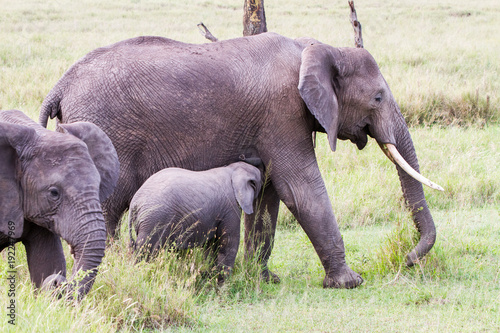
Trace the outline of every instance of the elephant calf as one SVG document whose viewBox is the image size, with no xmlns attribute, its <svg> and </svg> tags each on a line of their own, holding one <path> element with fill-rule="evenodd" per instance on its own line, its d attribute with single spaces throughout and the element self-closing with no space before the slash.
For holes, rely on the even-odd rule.
<svg viewBox="0 0 500 333">
<path fill-rule="evenodd" d="M 207 244 L 213 241 L 217 247 L 216 270 L 219 274 L 218 281 L 222 284 L 225 275 L 229 273 L 234 264 L 240 241 L 240 230 L 241 208 L 247 214 L 253 214 L 253 203 L 261 189 L 262 183 L 261 170 L 245 162 L 237 162 L 226 166 L 198 172 L 179 168 L 170 168 L 164 169 L 151 176 L 136 193 L 131 201 L 129 215 L 129 226 L 132 248 L 142 257 L 148 259 L 166 245 L 180 250 Z M 137 239 L 133 241 L 132 226 L 134 226 Z"/>
<path fill-rule="evenodd" d="M 51 131 L 39 125 L 22 112 L 17 110 L 0 111 L 0 251 L 18 242 L 22 242 L 25 246 L 29 271 L 32 282 L 38 287 L 58 286 L 66 280 L 66 262 L 60 238 L 64 239 L 71 247 L 74 255 L 73 277 L 80 271 L 88 273 L 76 284 L 71 280 L 72 287 L 77 289 L 79 298 L 83 297 L 90 289 L 96 276 L 97 270 L 104 256 L 106 236 L 105 224 L 101 204 L 113 191 L 119 176 L 119 163 L 116 151 L 108 136 L 96 125 L 86 122 L 77 122 L 70 124 L 60 124 L 57 132 Z"/>
</svg>

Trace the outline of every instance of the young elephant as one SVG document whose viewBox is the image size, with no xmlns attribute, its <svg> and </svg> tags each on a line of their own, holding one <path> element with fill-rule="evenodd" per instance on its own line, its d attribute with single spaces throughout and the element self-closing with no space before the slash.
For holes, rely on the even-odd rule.
<svg viewBox="0 0 500 333">
<path fill-rule="evenodd" d="M 104 255 L 106 235 L 105 224 L 100 202 L 106 199 L 113 191 L 117 181 L 119 172 L 119 163 L 115 148 L 106 134 L 92 123 L 80 122 L 60 126 L 57 133 L 40 126 L 19 110 L 0 111 L 0 251 L 9 247 L 9 258 L 14 256 L 13 244 L 21 241 L 25 247 L 31 280 L 37 287 L 56 286 L 64 282 L 66 274 L 66 263 L 60 238 L 64 239 L 71 247 L 74 255 L 73 275 L 77 274 L 80 270 L 89 273 L 74 286 L 78 291 L 79 298 L 84 296 L 90 289 L 94 281 L 98 267 Z M 9 266 L 12 270 L 15 263 L 9 260 Z"/>
<path fill-rule="evenodd" d="M 129 228 L 132 241 L 132 226 L 134 226 L 137 240 L 131 244 L 135 251 L 148 259 L 166 244 L 177 249 L 185 249 L 206 244 L 214 240 L 218 248 L 216 271 L 220 273 L 219 282 L 223 281 L 224 275 L 230 271 L 234 264 L 240 241 L 240 231 L 241 207 L 246 214 L 253 214 L 253 201 L 261 190 L 262 182 L 261 170 L 245 162 L 237 162 L 226 166 L 198 172 L 177 168 L 169 168 L 161 170 L 149 178 L 135 194 L 130 204 L 129 221 Z"/>
</svg>

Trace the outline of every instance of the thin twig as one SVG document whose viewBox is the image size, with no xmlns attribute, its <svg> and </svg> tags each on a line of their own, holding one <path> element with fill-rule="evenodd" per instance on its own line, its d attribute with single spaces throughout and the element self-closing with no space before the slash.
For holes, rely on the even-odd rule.
<svg viewBox="0 0 500 333">
<path fill-rule="evenodd" d="M 208 29 L 203 23 L 204 22 L 199 22 L 201 23 L 197 24 L 201 34 L 207 39 L 213 42 L 217 42 L 218 40 L 219 39 L 212 35 L 212 34 Z"/>
</svg>

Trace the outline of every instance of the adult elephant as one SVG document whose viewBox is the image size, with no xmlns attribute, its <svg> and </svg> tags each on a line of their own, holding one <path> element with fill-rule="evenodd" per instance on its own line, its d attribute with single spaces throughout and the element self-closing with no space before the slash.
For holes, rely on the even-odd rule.
<svg viewBox="0 0 500 333">
<path fill-rule="evenodd" d="M 82 122 L 61 125 L 60 130 L 65 133 L 52 132 L 44 128 L 19 110 L 0 111 L 0 251 L 18 242 L 22 242 L 26 249 L 28 267 L 32 282 L 38 287 L 47 284 L 47 279 L 51 280 L 50 284 L 59 284 L 65 280 L 66 270 L 66 263 L 60 239 L 61 236 L 71 247 L 75 260 L 73 268 L 73 276 L 81 270 L 88 274 L 71 288 L 77 288 L 79 297 L 85 295 L 92 286 L 98 267 L 104 255 L 106 237 L 105 224 L 100 202 L 108 197 L 113 190 L 118 178 L 119 168 L 118 156 L 109 138 L 95 124 Z"/>
<path fill-rule="evenodd" d="M 109 235 L 114 235 L 122 213 L 126 210 L 134 193 L 149 176 L 165 167 L 179 167 L 192 170 L 203 170 L 222 166 L 237 161 L 242 157 L 258 157 L 265 163 L 271 181 L 264 190 L 260 207 L 256 207 L 254 214 L 245 216 L 245 241 L 247 254 L 255 254 L 258 247 L 265 278 L 271 278 L 266 264 L 272 248 L 280 199 L 290 209 L 310 239 L 321 260 L 326 272 L 323 286 L 351 288 L 363 283 L 361 277 L 346 265 L 344 246 L 315 156 L 312 137 L 314 131 L 327 132 L 331 150 L 335 150 L 337 138 L 350 140 L 362 150 L 369 134 L 380 143 L 393 145 L 414 169 L 418 170 L 418 162 L 408 129 L 388 86 L 372 56 L 365 49 L 335 48 L 310 39 L 293 40 L 274 33 L 265 34 L 200 45 L 184 43 L 160 37 L 137 37 L 92 51 L 71 67 L 46 97 L 41 108 L 40 123 L 46 126 L 49 117 L 57 117 L 59 122 L 70 123 L 83 120 L 93 122 L 106 132 L 116 147 L 122 167 L 116 191 L 103 205 Z M 435 227 L 424 197 L 422 186 L 398 166 L 404 196 L 414 214 L 414 220 L 421 234 L 420 243 L 407 257 L 410 265 L 427 253 L 435 242 Z M 271 220 L 269 230 L 261 217 L 264 209 L 268 210 Z"/>
</svg>

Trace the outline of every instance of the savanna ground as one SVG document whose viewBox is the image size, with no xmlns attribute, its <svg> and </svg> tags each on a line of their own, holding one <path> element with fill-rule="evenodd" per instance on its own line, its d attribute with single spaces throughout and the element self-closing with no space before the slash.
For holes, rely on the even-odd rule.
<svg viewBox="0 0 500 333">
<path fill-rule="evenodd" d="M 286 331 L 349 332 L 353 331 L 494 332 L 500 330 L 500 81 L 500 4 L 497 0 L 393 1 L 357 0 L 355 4 L 363 29 L 364 45 L 375 57 L 409 124 L 419 158 L 422 173 L 445 188 L 445 193 L 424 189 L 437 227 L 437 244 L 423 262 L 410 270 L 404 266 L 404 256 L 417 237 L 410 216 L 403 207 L 401 191 L 395 169 L 372 140 L 362 152 L 349 142 L 340 142 L 336 153 L 331 153 L 323 135 L 318 135 L 317 156 L 345 242 L 347 262 L 366 280 L 362 286 L 353 290 L 326 290 L 321 287 L 324 271 L 307 237 L 286 208 L 281 209 L 275 245 L 269 267 L 281 277 L 281 284 L 276 285 L 259 282 L 256 263 L 243 261 L 241 247 L 234 274 L 221 289 L 199 277 L 205 265 L 198 250 L 178 255 L 164 252 L 155 262 L 135 264 L 127 246 L 128 240 L 125 223 L 122 228 L 123 237 L 108 248 L 93 289 L 80 304 L 67 304 L 44 293 L 36 293 L 30 282 L 23 245 L 17 244 L 16 327 L 7 323 L 6 251 L 0 255 L 0 332 L 38 332 L 191 331 L 246 331 L 282 332 Z M 128 1 L 0 1 L 0 109 L 20 109 L 36 120 L 43 98 L 70 65 L 92 49 L 138 35 L 159 35 L 194 43 L 206 42 L 195 27 L 202 20 L 220 40 L 240 36 L 242 32 L 242 0 Z M 266 0 L 268 29 L 290 37 L 310 36 L 335 46 L 353 46 L 353 37 L 347 1 Z M 67 254 L 69 269 L 73 263 Z"/>
</svg>

